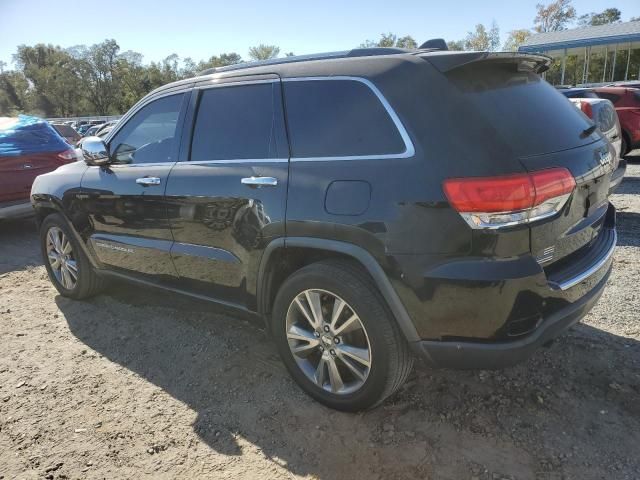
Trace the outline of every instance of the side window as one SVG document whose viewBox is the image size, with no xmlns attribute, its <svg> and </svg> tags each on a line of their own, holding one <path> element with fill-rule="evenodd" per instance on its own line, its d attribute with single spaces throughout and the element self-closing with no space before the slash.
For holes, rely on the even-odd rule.
<svg viewBox="0 0 640 480">
<path fill-rule="evenodd" d="M 288 157 L 280 93 L 280 84 L 276 82 L 210 88 L 202 91 L 195 124 L 191 149 L 191 161 L 256 159 Z"/>
<path fill-rule="evenodd" d="M 177 125 L 184 96 L 183 93 L 160 98 L 151 102 L 135 113 L 117 133 L 110 143 L 110 153 L 116 163 L 133 164 L 167 162 L 175 161 Z"/>
<path fill-rule="evenodd" d="M 291 155 L 296 158 L 323 157 L 369 156 L 401 154 L 405 152 L 406 146 L 394 122 L 376 94 L 364 83 L 353 80 L 299 80 L 285 82 L 284 91 L 291 146 Z"/>
</svg>

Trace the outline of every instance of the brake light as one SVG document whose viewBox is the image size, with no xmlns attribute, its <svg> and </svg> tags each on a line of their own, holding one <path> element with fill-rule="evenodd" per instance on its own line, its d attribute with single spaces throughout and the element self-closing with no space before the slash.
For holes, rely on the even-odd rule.
<svg viewBox="0 0 640 480">
<path fill-rule="evenodd" d="M 593 119 L 593 110 L 591 104 L 587 102 L 581 101 L 580 102 L 580 108 L 582 112 L 590 118 Z"/>
<path fill-rule="evenodd" d="M 65 163 L 69 163 L 78 159 L 75 150 L 73 149 L 69 149 L 64 151 L 57 154 L 57 157 Z"/>
<path fill-rule="evenodd" d="M 457 210 L 473 229 L 491 229 L 528 223 L 554 215 L 563 207 L 575 187 L 575 180 L 567 168 L 553 168 L 525 174 L 519 174 L 495 177 L 458 178 L 445 180 L 443 184 L 444 192 L 453 208 Z"/>
</svg>

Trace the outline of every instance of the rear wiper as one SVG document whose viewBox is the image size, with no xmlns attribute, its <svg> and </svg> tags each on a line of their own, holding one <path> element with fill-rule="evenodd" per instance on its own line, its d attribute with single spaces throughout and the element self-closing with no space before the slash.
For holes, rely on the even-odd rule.
<svg viewBox="0 0 640 480">
<path fill-rule="evenodd" d="M 597 127 L 596 125 L 593 125 L 587 128 L 588 129 L 583 130 L 580 136 L 581 138 L 585 138 L 589 136 L 595 131 Z"/>
</svg>

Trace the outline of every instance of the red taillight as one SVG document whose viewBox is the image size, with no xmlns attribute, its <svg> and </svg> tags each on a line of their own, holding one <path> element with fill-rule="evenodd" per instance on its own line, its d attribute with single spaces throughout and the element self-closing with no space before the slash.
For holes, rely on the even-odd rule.
<svg viewBox="0 0 640 480">
<path fill-rule="evenodd" d="M 473 228 L 493 228 L 530 222 L 556 213 L 564 204 L 575 187 L 575 180 L 567 168 L 553 168 L 527 174 L 520 174 L 496 177 L 459 178 L 445 180 L 443 186 L 445 194 L 453 208 L 457 210 Z"/>
<path fill-rule="evenodd" d="M 57 154 L 57 157 L 65 163 L 69 163 L 78 159 L 75 150 L 73 149 L 69 149 L 64 151 Z"/>
<path fill-rule="evenodd" d="M 550 199 L 571 193 L 576 186 L 575 179 L 566 168 L 553 168 L 532 173 L 531 177 L 535 190 L 535 197 L 534 206 L 541 204 Z"/>
<path fill-rule="evenodd" d="M 587 102 L 581 101 L 580 104 L 581 111 L 590 118 L 593 119 L 593 110 L 591 104 Z"/>
<path fill-rule="evenodd" d="M 459 212 L 495 212 L 519 210 L 532 207 L 535 194 L 529 175 L 525 174 L 519 174 L 502 177 L 493 177 L 449 179 L 444 182 L 444 191 L 452 206 Z"/>
</svg>

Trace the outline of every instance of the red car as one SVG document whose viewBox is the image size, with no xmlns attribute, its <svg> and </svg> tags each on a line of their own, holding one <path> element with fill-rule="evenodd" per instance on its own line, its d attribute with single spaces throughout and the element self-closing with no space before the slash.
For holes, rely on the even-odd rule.
<svg viewBox="0 0 640 480">
<path fill-rule="evenodd" d="M 600 98 L 608 99 L 613 103 L 619 118 L 623 133 L 622 147 L 621 151 L 623 155 L 627 153 L 632 149 L 640 147 L 640 89 L 621 87 L 603 87 L 593 89 Z"/>
<path fill-rule="evenodd" d="M 78 160 L 75 150 L 58 134 L 54 128 L 45 121 L 36 117 L 20 116 L 16 118 L 0 117 L 0 220 L 10 218 L 25 216 L 31 214 L 33 210 L 30 203 L 30 193 L 32 184 L 37 176 L 52 171 L 65 164 Z"/>
</svg>

